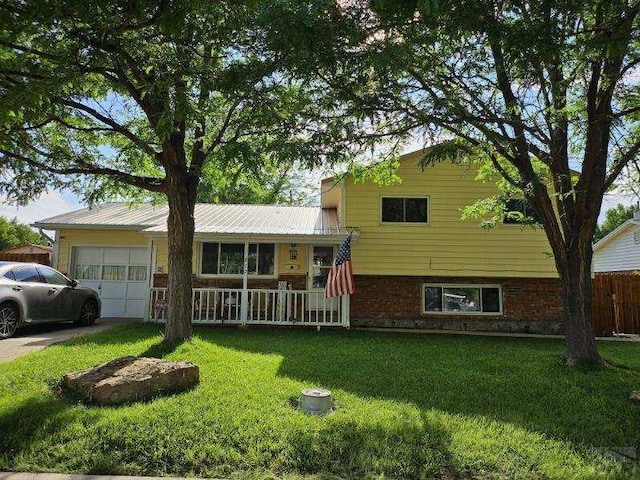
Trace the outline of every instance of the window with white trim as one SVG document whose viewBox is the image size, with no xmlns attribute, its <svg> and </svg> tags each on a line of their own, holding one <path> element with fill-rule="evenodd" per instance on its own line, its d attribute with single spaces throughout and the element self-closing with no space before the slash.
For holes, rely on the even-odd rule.
<svg viewBox="0 0 640 480">
<path fill-rule="evenodd" d="M 244 255 L 244 243 L 235 243 L 203 242 L 202 247 L 201 263 L 200 273 L 206 275 L 234 275 L 238 276 L 243 274 Z M 264 275 L 271 276 L 275 274 L 275 244 L 269 243 L 249 243 L 248 268 L 248 275 Z"/>
<path fill-rule="evenodd" d="M 428 197 L 381 197 L 381 223 L 428 223 Z"/>
<path fill-rule="evenodd" d="M 502 288 L 498 285 L 467 285 L 445 284 L 423 284 L 423 313 L 430 313 L 480 314 L 502 314 Z"/>
</svg>

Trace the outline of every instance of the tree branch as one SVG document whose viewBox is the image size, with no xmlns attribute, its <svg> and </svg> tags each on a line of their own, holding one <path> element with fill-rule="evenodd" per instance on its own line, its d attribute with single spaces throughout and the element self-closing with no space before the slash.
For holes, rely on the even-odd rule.
<svg viewBox="0 0 640 480">
<path fill-rule="evenodd" d="M 71 100 L 57 98 L 53 101 L 58 104 L 70 107 L 85 112 L 97 120 L 109 126 L 114 131 L 121 134 L 138 146 L 143 149 L 146 153 L 155 157 L 159 153 L 146 142 L 127 128 L 114 120 L 113 119 L 102 114 L 93 108 L 82 103 Z"/>
<path fill-rule="evenodd" d="M 152 177 L 143 177 L 129 174 L 115 169 L 103 167 L 83 161 L 84 167 L 54 167 L 38 161 L 21 154 L 4 149 L 0 149 L 0 154 L 23 162 L 35 168 L 59 175 L 70 175 L 79 174 L 99 176 L 107 176 L 114 177 L 124 183 L 151 191 L 158 192 L 163 192 L 164 188 L 164 180 Z"/>
</svg>

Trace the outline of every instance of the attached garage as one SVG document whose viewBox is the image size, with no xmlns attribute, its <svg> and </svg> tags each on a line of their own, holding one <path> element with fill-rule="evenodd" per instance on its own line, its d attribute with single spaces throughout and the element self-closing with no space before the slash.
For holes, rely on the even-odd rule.
<svg viewBox="0 0 640 480">
<path fill-rule="evenodd" d="M 72 246 L 72 254 L 70 275 L 82 283 L 98 292 L 102 302 L 102 317 L 143 317 L 148 304 L 151 253 L 149 247 Z"/>
</svg>

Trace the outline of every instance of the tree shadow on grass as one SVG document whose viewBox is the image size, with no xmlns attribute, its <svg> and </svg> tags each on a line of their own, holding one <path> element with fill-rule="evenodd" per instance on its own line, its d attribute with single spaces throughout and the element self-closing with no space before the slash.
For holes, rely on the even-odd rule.
<svg viewBox="0 0 640 480">
<path fill-rule="evenodd" d="M 22 452 L 37 448 L 40 443 L 44 446 L 49 445 L 49 439 L 68 429 L 70 422 L 77 421 L 77 415 L 71 412 L 74 402 L 68 399 L 57 399 L 51 393 L 51 396 L 26 399 L 7 409 L 0 417 L 0 470 L 11 470 L 16 467 L 13 463 L 15 459 Z M 82 413 L 84 421 L 93 416 L 92 412 L 86 411 Z M 46 455 L 46 451 L 39 453 Z"/>
<path fill-rule="evenodd" d="M 143 357 L 162 358 L 172 353 L 179 347 L 185 343 L 184 341 L 166 342 L 164 340 L 160 340 L 150 346 L 143 352 L 137 356 Z"/>
<path fill-rule="evenodd" d="M 398 478 L 466 478 L 463 472 L 453 471 L 450 449 L 452 439 L 440 423 L 422 414 L 419 417 L 392 425 L 364 425 L 347 419 L 339 422 L 327 422 L 321 430 L 301 429 L 290 432 L 291 457 L 295 460 L 297 472 L 304 474 L 315 474 L 319 472 L 325 472 L 350 478 L 370 478 L 373 471 L 382 478 Z"/>
<path fill-rule="evenodd" d="M 599 447 L 616 446 L 637 446 L 640 442 L 640 412 L 628 399 L 629 391 L 640 386 L 640 373 L 602 368 L 590 371 L 563 367 L 558 360 L 564 348 L 560 341 L 535 339 L 398 334 L 394 333 L 327 331 L 322 332 L 288 331 L 273 332 L 259 331 L 236 332 L 199 329 L 202 340 L 233 349 L 283 356 L 277 374 L 315 386 L 340 389 L 362 396 L 412 403 L 422 409 L 435 409 L 454 414 L 485 417 L 512 424 L 557 438 Z"/>
</svg>

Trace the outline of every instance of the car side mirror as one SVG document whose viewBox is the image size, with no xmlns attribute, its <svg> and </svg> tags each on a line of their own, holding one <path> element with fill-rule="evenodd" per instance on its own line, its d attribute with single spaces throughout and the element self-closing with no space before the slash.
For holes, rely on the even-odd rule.
<svg viewBox="0 0 640 480">
<path fill-rule="evenodd" d="M 69 283 L 69 285 L 73 288 L 77 287 L 79 283 L 76 279 L 71 279 Z"/>
</svg>

